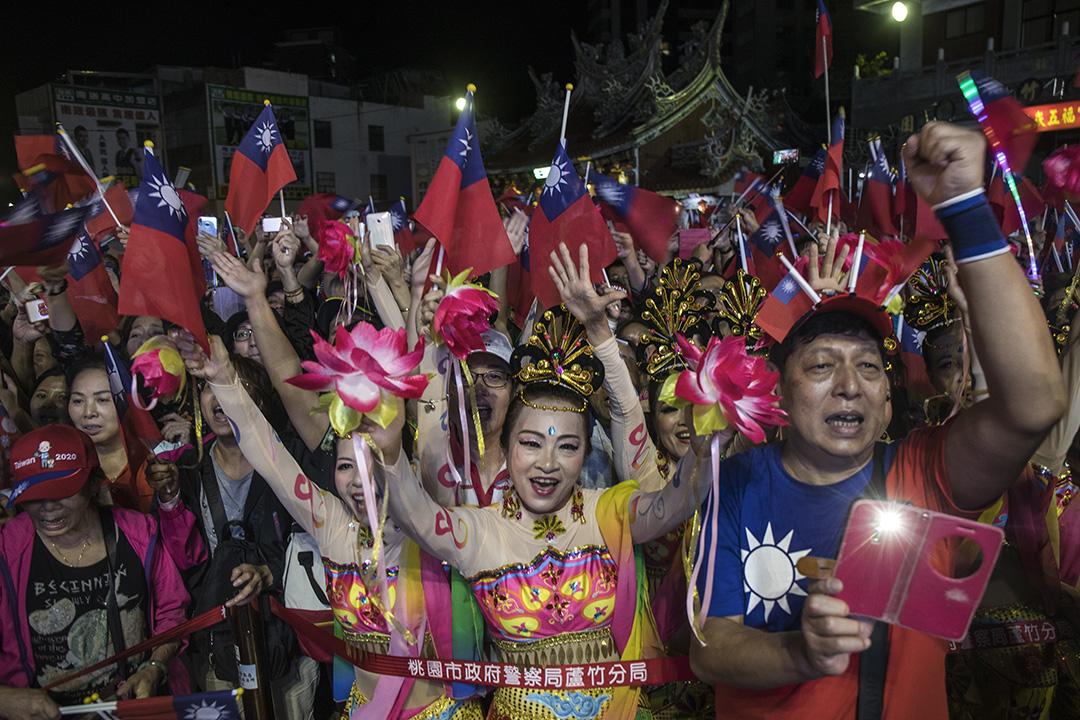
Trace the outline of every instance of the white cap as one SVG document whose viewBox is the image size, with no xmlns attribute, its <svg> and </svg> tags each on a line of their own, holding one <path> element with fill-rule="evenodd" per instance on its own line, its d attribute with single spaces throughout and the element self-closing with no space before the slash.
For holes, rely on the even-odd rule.
<svg viewBox="0 0 1080 720">
<path fill-rule="evenodd" d="M 502 333 L 494 329 L 490 329 L 481 334 L 485 348 L 483 352 L 488 353 L 497 357 L 509 365 L 513 349 L 508 337 Z"/>
</svg>

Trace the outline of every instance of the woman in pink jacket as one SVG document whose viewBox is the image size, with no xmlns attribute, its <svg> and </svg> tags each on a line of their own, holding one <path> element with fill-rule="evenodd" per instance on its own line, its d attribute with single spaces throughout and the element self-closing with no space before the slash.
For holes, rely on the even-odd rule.
<svg viewBox="0 0 1080 720">
<path fill-rule="evenodd" d="M 173 693 L 189 691 L 188 678 L 176 657 L 181 645 L 177 640 L 47 691 L 39 689 L 184 622 L 190 599 L 172 558 L 159 541 L 154 517 L 122 508 L 98 506 L 97 499 L 103 478 L 93 441 L 86 434 L 70 426 L 49 425 L 23 436 L 14 446 L 11 454 L 14 479 L 9 504 L 23 511 L 0 528 L 0 713 L 8 720 L 60 717 L 58 706 L 76 703 L 95 692 L 101 697 L 149 697 L 164 689 L 166 680 Z"/>
</svg>

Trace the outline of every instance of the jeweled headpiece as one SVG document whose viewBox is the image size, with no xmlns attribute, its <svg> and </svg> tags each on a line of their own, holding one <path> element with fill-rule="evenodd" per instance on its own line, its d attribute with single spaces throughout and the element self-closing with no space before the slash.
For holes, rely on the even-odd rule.
<svg viewBox="0 0 1080 720">
<path fill-rule="evenodd" d="M 946 270 L 948 259 L 943 255 L 935 253 L 920 266 L 907 282 L 908 297 L 903 314 L 905 322 L 915 330 L 924 332 L 950 325 L 959 319 L 959 308 L 948 292 L 949 281 Z"/>
<path fill-rule="evenodd" d="M 543 383 L 565 386 L 587 399 L 603 384 L 604 372 L 602 363 L 594 356 L 592 346 L 587 342 L 584 326 L 562 305 L 557 308 L 545 311 L 533 325 L 532 333 L 527 342 L 514 350 L 510 361 L 511 371 L 515 379 L 522 384 Z"/>
<path fill-rule="evenodd" d="M 727 321 L 731 335 L 743 338 L 748 350 L 753 349 L 762 338 L 764 334 L 762 330 L 754 321 L 767 295 L 758 278 L 748 274 L 744 270 L 738 269 L 734 278 L 726 282 L 718 298 L 720 308 L 714 322 Z"/>
<path fill-rule="evenodd" d="M 676 336 L 681 335 L 693 343 L 695 338 L 705 339 L 712 334 L 705 319 L 705 294 L 701 287 L 698 263 L 677 258 L 662 268 L 657 287 L 645 301 L 645 309 L 641 314 L 641 320 L 649 329 L 641 335 L 638 347 L 638 365 L 651 379 L 662 382 L 671 373 L 680 371 L 688 367 Z"/>
</svg>

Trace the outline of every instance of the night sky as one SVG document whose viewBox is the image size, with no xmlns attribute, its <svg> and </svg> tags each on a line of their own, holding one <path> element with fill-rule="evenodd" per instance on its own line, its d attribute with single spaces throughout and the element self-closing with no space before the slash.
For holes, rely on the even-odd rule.
<svg viewBox="0 0 1080 720">
<path fill-rule="evenodd" d="M 473 81 L 477 86 L 477 111 L 483 115 L 495 115 L 510 126 L 534 109 L 534 90 L 527 71 L 530 63 L 538 73 L 553 72 L 559 84 L 573 80 L 573 47 L 569 36 L 572 28 L 584 37 L 586 28 L 585 2 L 558 1 L 532 4 L 486 1 L 476 2 L 291 3 L 289 12 L 270 11 L 270 3 L 82 3 L 74 13 L 67 4 L 22 2 L 6 22 L 4 59 L 0 68 L 0 97 L 4 98 L 0 126 L 5 137 L 18 133 L 13 95 L 54 80 L 70 69 L 141 73 L 155 65 L 228 66 L 257 66 L 271 58 L 274 42 L 284 39 L 288 27 L 300 29 L 335 25 L 343 31 L 346 45 L 357 58 L 361 76 L 402 67 L 439 70 L 446 77 L 449 95 Z M 15 170 L 13 140 L 0 141 L 0 197 L 6 205 L 16 192 L 9 174 Z"/>
</svg>

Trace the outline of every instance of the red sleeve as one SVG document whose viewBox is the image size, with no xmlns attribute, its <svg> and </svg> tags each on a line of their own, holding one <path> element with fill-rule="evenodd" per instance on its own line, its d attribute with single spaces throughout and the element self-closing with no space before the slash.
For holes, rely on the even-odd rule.
<svg viewBox="0 0 1080 720">
<path fill-rule="evenodd" d="M 952 424 L 952 419 L 939 426 L 915 430 L 901 440 L 886 480 L 890 498 L 911 502 L 916 506 L 969 519 L 978 519 L 983 509 L 967 510 L 958 508 L 954 502 L 945 459 L 946 440 Z"/>
</svg>

